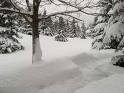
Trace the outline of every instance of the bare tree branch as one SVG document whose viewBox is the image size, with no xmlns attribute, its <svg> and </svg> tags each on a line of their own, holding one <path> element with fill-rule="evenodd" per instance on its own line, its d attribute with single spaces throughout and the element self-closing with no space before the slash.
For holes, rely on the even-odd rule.
<svg viewBox="0 0 124 93">
<path fill-rule="evenodd" d="M 25 0 L 28 8 L 28 11 L 31 11 L 31 7 L 29 1 L 30 0 Z"/>
<path fill-rule="evenodd" d="M 49 17 L 59 15 L 63 15 L 67 13 L 69 14 L 70 13 L 75 13 L 80 11 L 77 10 L 72 10 L 68 11 L 56 12 L 46 15 L 48 16 L 43 17 L 39 17 L 39 19 L 45 19 Z"/>
<path fill-rule="evenodd" d="M 80 19 L 71 15 L 67 14 L 60 14 L 63 15 L 68 16 L 77 20 L 82 21 L 84 21 Z"/>
<path fill-rule="evenodd" d="M 83 9 L 96 7 L 98 6 L 90 6 L 90 4 L 87 4 L 87 5 L 83 7 L 79 7 L 74 5 L 69 2 L 67 2 L 63 0 L 57 0 L 60 2 L 72 7 L 77 9 L 78 13 L 79 11 L 88 15 L 98 16 L 99 15 L 104 15 L 106 14 L 96 13 L 90 13 L 82 10 L 85 10 Z M 83 0 L 83 1 L 84 1 L 85 0 Z M 110 13 L 110 15 L 111 15 L 111 14 Z"/>
<path fill-rule="evenodd" d="M 25 16 L 27 15 L 22 15 L 27 22 L 31 25 L 32 25 L 32 20 L 30 21 L 29 17 Z"/>
<path fill-rule="evenodd" d="M 0 12 L 5 11 L 13 12 L 16 13 L 25 15 L 29 16 L 33 16 L 32 15 L 30 12 L 26 12 L 18 10 L 11 9 L 5 8 L 0 8 Z"/>
</svg>

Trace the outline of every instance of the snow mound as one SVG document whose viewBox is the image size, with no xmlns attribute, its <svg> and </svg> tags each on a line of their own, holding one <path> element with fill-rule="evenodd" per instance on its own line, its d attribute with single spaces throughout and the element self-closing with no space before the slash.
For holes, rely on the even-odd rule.
<svg viewBox="0 0 124 93">
<path fill-rule="evenodd" d="M 124 75 L 122 74 L 115 74 L 107 78 L 94 82 L 87 85 L 87 86 L 76 91 L 75 93 L 124 93 Z"/>
</svg>

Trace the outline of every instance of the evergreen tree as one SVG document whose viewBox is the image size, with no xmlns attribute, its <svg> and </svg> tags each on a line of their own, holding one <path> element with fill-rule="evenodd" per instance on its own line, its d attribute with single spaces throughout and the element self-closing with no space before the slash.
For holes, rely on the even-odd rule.
<svg viewBox="0 0 124 93">
<path fill-rule="evenodd" d="M 41 25 L 40 23 L 41 27 L 42 31 L 43 29 L 43 34 L 47 35 L 50 36 L 48 35 L 52 36 L 54 34 L 53 30 L 54 32 L 53 27 L 53 22 L 51 18 L 52 17 L 48 17 L 48 18 L 42 20 Z M 45 17 L 47 16 L 47 13 L 45 9 L 42 16 Z"/>
<path fill-rule="evenodd" d="M 9 53 L 19 50 L 23 49 L 23 47 L 16 38 L 17 36 L 19 39 L 19 36 L 17 32 L 18 30 L 17 28 L 18 24 L 17 19 L 18 21 L 18 15 L 16 14 L 5 11 L 1 13 L 0 14 L 0 21 L 1 19 L 0 24 L 1 28 L 2 28 L 4 29 L 0 29 L 0 53 Z M 2 0 L 0 0 L 1 7 L 3 8 L 7 7 L 8 8 L 13 8 L 10 3 L 10 2 L 6 0 L 6 2 L 5 2 Z"/>
<path fill-rule="evenodd" d="M 59 25 L 60 29 L 63 29 L 64 31 L 65 25 L 64 18 L 63 17 L 59 17 Z"/>
<path fill-rule="evenodd" d="M 59 22 L 58 29 L 58 33 L 55 37 L 56 42 L 57 41 L 61 41 L 64 42 L 68 41 L 66 37 L 66 25 L 63 17 L 59 17 Z"/>
<path fill-rule="evenodd" d="M 81 38 L 85 39 L 86 37 L 86 31 L 87 29 L 84 22 L 82 22 L 81 29 Z"/>
<path fill-rule="evenodd" d="M 0 7 L 5 8 L 13 8 L 12 5 L 9 0 L 0 0 Z"/>
<path fill-rule="evenodd" d="M 53 23 L 53 27 L 54 35 L 58 34 L 59 25 L 59 21 L 57 20 L 56 19 Z"/>
<path fill-rule="evenodd" d="M 103 28 L 102 31 L 101 35 L 96 36 L 97 39 L 95 39 L 95 43 L 94 41 L 93 46 L 95 45 L 96 48 L 100 46 L 100 47 L 105 48 L 107 47 L 108 48 L 116 49 L 118 52 L 118 50 L 122 50 L 124 46 L 124 16 L 123 12 L 124 8 L 124 0 L 99 0 L 101 1 L 105 1 L 107 5 L 104 4 L 103 6 L 106 7 L 104 9 L 106 16 L 110 11 L 112 14 L 112 15 L 108 17 L 109 18 L 101 23 L 103 23 L 107 24 L 103 26 L 103 24 L 100 28 L 100 29 Z M 122 54 L 123 55 L 118 55 L 112 58 L 112 63 L 116 65 L 122 66 L 123 68 L 124 64 L 123 59 L 124 55 Z M 96 27 L 98 24 L 95 26 Z"/>
<path fill-rule="evenodd" d="M 123 41 L 124 33 L 124 17 L 123 13 L 124 7 L 123 8 L 124 4 L 124 1 L 122 0 L 116 0 L 114 3 L 113 1 L 114 5 L 112 10 L 113 16 L 110 17 L 108 21 L 108 26 L 106 27 L 104 36 L 103 43 L 106 45 L 111 46 L 111 48 L 113 48 L 117 50 L 118 50 L 122 49 L 124 45 Z"/>
<path fill-rule="evenodd" d="M 66 37 L 69 37 L 70 32 L 71 28 L 69 20 L 67 19 L 65 23 L 65 29 L 66 33 L 65 31 L 66 35 L 65 33 Z"/>
<path fill-rule="evenodd" d="M 82 37 L 82 32 L 80 27 L 77 22 L 76 27 L 76 36 L 78 37 Z"/>
<path fill-rule="evenodd" d="M 77 28 L 76 27 L 76 22 L 74 18 L 71 23 L 71 24 L 70 37 L 72 38 L 77 37 L 77 33 L 76 32 Z"/>
<path fill-rule="evenodd" d="M 65 26 L 65 22 L 63 17 L 59 17 L 59 19 L 58 30 L 58 34 L 63 34 L 65 36 L 66 29 Z"/>
<path fill-rule="evenodd" d="M 108 47 L 108 45 L 104 45 L 103 42 L 104 37 L 105 29 L 108 25 L 109 18 L 112 17 L 108 14 L 111 9 L 112 9 L 113 3 L 111 0 L 99 0 L 98 5 L 101 6 L 100 14 L 101 13 L 105 15 L 96 16 L 93 24 L 94 26 L 94 28 L 92 30 L 92 37 L 94 37 L 94 40 L 92 44 L 92 47 L 98 49 L 113 48 L 115 47 L 113 45 L 109 45 Z"/>
</svg>

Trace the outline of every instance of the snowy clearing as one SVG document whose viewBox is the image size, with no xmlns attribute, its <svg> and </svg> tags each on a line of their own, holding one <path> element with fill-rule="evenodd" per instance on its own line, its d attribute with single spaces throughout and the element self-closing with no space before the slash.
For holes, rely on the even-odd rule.
<svg viewBox="0 0 124 93">
<path fill-rule="evenodd" d="M 69 39 L 69 42 L 60 42 L 54 41 L 54 37 L 41 36 L 40 43 L 41 41 L 41 47 L 43 51 L 43 62 L 32 65 L 31 60 L 32 56 L 31 55 L 32 50 L 31 41 L 31 36 L 28 36 L 21 34 L 24 38 L 20 40 L 23 44 L 25 46 L 25 50 L 10 54 L 2 55 L 0 55 L 0 93 L 73 93 L 76 91 L 78 91 L 85 86 L 91 82 L 105 78 L 115 73 L 123 73 L 123 69 L 119 69 L 117 72 L 117 67 L 112 66 L 109 64 L 111 56 L 114 55 L 112 50 L 96 51 L 91 49 L 91 44 L 92 40 L 90 39 L 84 39 L 86 40 L 76 38 L 74 39 Z"/>
</svg>

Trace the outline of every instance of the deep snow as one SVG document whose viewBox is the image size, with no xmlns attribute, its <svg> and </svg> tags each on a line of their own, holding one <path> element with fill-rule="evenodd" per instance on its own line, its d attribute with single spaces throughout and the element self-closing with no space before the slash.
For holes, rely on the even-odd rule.
<svg viewBox="0 0 124 93">
<path fill-rule="evenodd" d="M 108 51 L 109 50 L 103 51 L 96 51 L 91 49 L 91 44 L 92 40 L 90 39 L 85 39 L 85 40 L 77 38 L 73 39 L 69 39 L 69 42 L 60 42 L 54 41 L 54 37 L 41 36 L 40 38 L 41 46 L 43 53 L 43 58 L 42 62 L 35 64 L 32 65 L 31 56 L 32 51 L 31 40 L 31 36 L 28 36 L 21 34 L 24 38 L 20 40 L 25 47 L 25 50 L 10 54 L 4 55 L 0 55 L 0 93 L 73 93 L 82 90 L 82 88 L 91 82 L 103 79 L 104 78 L 111 76 L 112 74 L 119 73 L 123 73 L 123 69 L 121 69 L 117 70 L 117 67 L 115 67 L 109 64 L 111 56 L 114 55 L 112 50 Z"/>
</svg>

